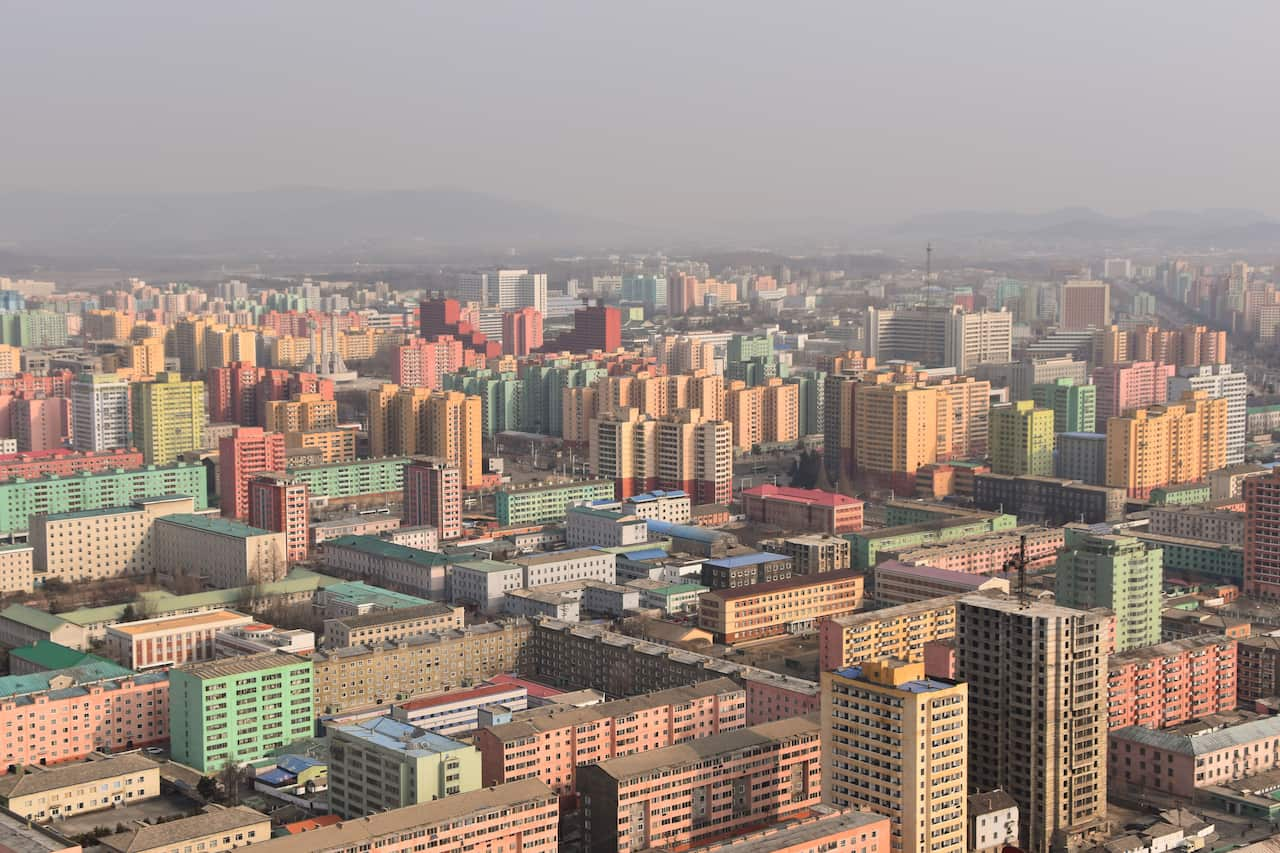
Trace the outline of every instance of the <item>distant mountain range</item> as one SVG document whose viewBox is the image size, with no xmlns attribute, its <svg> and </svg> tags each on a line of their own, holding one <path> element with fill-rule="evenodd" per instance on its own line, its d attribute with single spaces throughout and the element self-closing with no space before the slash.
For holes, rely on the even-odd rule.
<svg viewBox="0 0 1280 853">
<path fill-rule="evenodd" d="M 179 255 L 291 257 L 381 260 L 421 258 L 456 250 L 644 248 L 668 245 L 731 247 L 757 246 L 805 251 L 838 247 L 915 254 L 926 240 L 942 244 L 948 256 L 1024 251 L 1074 253 L 1122 251 L 1128 248 L 1191 252 L 1217 249 L 1280 253 L 1280 222 L 1258 211 L 1241 209 L 1159 210 L 1132 217 L 1116 217 L 1077 207 L 1032 214 L 1004 211 L 951 211 L 925 214 L 883 226 L 853 227 L 821 216 L 736 223 L 707 216 L 682 229 L 674 223 L 659 228 L 586 216 L 478 192 L 454 189 L 355 191 L 302 187 L 245 192 L 116 193 L 0 191 L 0 250 L 29 255 Z"/>
</svg>

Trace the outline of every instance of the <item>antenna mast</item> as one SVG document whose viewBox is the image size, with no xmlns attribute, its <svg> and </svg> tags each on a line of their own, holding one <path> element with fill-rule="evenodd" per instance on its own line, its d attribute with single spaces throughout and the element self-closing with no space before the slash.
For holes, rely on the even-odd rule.
<svg viewBox="0 0 1280 853">
<path fill-rule="evenodd" d="M 1007 559 L 1003 565 L 1004 571 L 1017 570 L 1017 584 L 1016 593 L 1019 599 L 1020 607 L 1025 608 L 1029 605 L 1029 596 L 1026 584 L 1026 534 L 1020 536 L 1019 550 L 1017 555 Z"/>
</svg>

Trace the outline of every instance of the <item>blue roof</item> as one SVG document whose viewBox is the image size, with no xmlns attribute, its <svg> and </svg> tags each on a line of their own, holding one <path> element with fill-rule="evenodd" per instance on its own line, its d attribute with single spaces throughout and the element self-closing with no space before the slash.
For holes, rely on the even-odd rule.
<svg viewBox="0 0 1280 853">
<path fill-rule="evenodd" d="M 629 499 L 632 503 L 648 502 L 664 498 L 687 497 L 687 492 L 680 490 L 655 490 L 634 496 Z"/>
<path fill-rule="evenodd" d="M 361 739 L 379 747 L 413 755 L 423 755 L 436 754 L 466 749 L 467 745 L 461 742 L 385 716 L 381 716 L 361 721 L 353 725 L 336 727 L 343 734 Z"/>
<path fill-rule="evenodd" d="M 931 692 L 956 686 L 952 683 L 927 677 L 923 679 L 908 681 L 893 687 L 904 692 L 917 693 Z M 838 675 L 854 680 L 863 680 L 863 668 L 857 665 L 835 670 Z"/>
<path fill-rule="evenodd" d="M 768 552 L 757 552 L 746 554 L 722 558 L 705 560 L 704 565 L 713 566 L 721 566 L 731 568 L 753 565 L 787 559 L 784 555 Z"/>
<path fill-rule="evenodd" d="M 725 536 L 721 531 L 689 525 L 677 524 L 655 519 L 648 519 L 648 529 L 651 534 L 700 542 L 710 544 Z"/>
<path fill-rule="evenodd" d="M 623 554 L 619 554 L 619 559 L 634 560 L 644 560 L 661 559 L 670 556 L 665 550 L 657 548 L 634 551 Z"/>
<path fill-rule="evenodd" d="M 276 786 L 296 781 L 296 774 L 288 772 L 277 767 L 260 774 L 255 778 L 269 785 Z"/>
<path fill-rule="evenodd" d="M 294 754 L 286 754 L 277 757 L 276 766 L 285 770 L 293 775 L 297 775 L 311 768 L 325 766 L 325 762 L 307 756 Z"/>
<path fill-rule="evenodd" d="M 1092 439 L 1105 439 L 1106 435 L 1102 433 L 1090 432 L 1066 432 L 1059 435 L 1066 437 Z"/>
</svg>

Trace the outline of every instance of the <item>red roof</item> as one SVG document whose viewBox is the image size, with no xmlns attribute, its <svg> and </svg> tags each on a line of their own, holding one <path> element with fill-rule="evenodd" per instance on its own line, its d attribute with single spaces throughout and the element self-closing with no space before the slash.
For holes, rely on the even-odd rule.
<svg viewBox="0 0 1280 853">
<path fill-rule="evenodd" d="M 324 814 L 291 823 L 285 824 L 283 828 L 290 834 L 296 834 L 336 824 L 341 822 L 341 818 L 337 815 L 331 814 Z"/>
<path fill-rule="evenodd" d="M 816 503 L 827 506 L 841 506 L 862 504 L 861 500 L 847 496 L 816 489 L 806 489 L 794 487 L 767 484 L 745 490 L 741 494 L 757 497 L 778 499 L 789 501 L 809 503 Z"/>
<path fill-rule="evenodd" d="M 415 710 L 462 701 L 467 701 L 510 692 L 515 687 L 522 686 L 517 684 L 504 684 L 500 685 L 485 685 L 475 688 L 422 698 L 402 703 L 398 706 L 407 711 Z"/>
<path fill-rule="evenodd" d="M 546 699 L 559 695 L 564 692 L 535 682 L 524 680 L 512 675 L 504 674 L 498 674 L 486 680 L 491 684 L 500 684 L 525 687 L 529 696 Z"/>
</svg>

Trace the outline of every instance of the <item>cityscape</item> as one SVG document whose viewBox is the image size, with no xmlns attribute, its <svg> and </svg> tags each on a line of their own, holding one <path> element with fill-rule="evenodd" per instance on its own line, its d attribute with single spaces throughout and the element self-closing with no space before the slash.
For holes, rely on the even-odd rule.
<svg viewBox="0 0 1280 853">
<path fill-rule="evenodd" d="M 1269 117 L 1225 135 L 1214 123 L 1252 104 L 1273 12 L 1191 15 L 1049 10 L 833 9 L 826 15 L 758 5 L 615 11 L 557 0 L 538 8 L 276 6 L 168 11 L 12 9 L 14 92 L 0 193 L 0 850 L 40 853 L 836 853 L 1280 853 L 1280 220 L 1263 145 Z M 1241 64 L 1142 55 L 1156 39 Z"/>
</svg>

